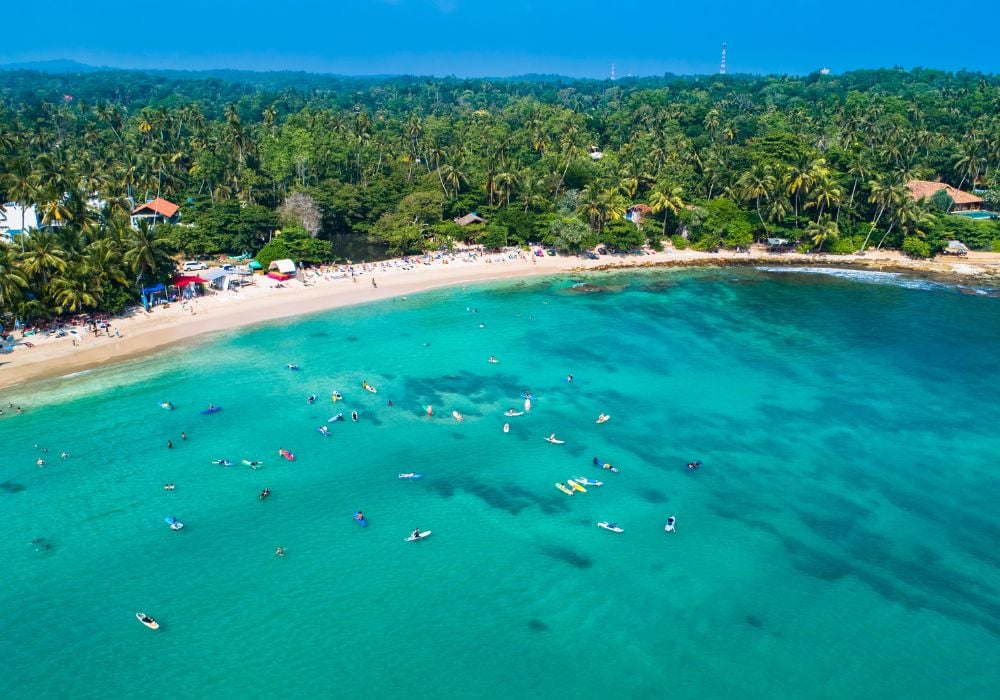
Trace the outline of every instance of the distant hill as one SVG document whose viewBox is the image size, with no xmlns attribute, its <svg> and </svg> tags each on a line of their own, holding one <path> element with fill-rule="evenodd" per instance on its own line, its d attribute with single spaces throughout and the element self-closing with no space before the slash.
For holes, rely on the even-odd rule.
<svg viewBox="0 0 1000 700">
<path fill-rule="evenodd" d="M 0 64 L 0 71 L 14 71 L 23 70 L 54 74 L 75 73 L 87 73 L 113 71 L 118 69 L 107 67 L 98 67 L 67 59 L 53 59 L 53 60 Z"/>
</svg>

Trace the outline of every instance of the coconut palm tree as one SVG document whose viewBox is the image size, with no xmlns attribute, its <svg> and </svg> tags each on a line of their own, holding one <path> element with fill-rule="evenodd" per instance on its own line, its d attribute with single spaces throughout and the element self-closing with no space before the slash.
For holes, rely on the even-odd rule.
<svg viewBox="0 0 1000 700">
<path fill-rule="evenodd" d="M 656 186 L 650 193 L 650 207 L 653 213 L 664 212 L 662 234 L 665 238 L 667 235 L 668 212 L 674 215 L 678 215 L 685 205 L 683 198 L 683 188 L 679 186 L 673 186 L 665 184 Z"/>
<path fill-rule="evenodd" d="M 58 238 L 53 232 L 45 230 L 37 230 L 28 239 L 25 252 L 21 254 L 21 267 L 30 278 L 40 280 L 40 290 L 44 296 L 48 291 L 47 287 L 53 273 L 65 270 L 67 254 L 60 246 Z"/>
<path fill-rule="evenodd" d="M 839 228 L 836 222 L 828 216 L 824 216 L 817 220 L 809 223 L 805 232 L 811 238 L 817 252 L 822 249 L 823 245 L 828 241 L 836 240 L 839 236 Z"/>
<path fill-rule="evenodd" d="M 777 185 L 776 179 L 771 168 L 763 163 L 756 163 L 738 179 L 737 184 L 741 197 L 746 200 L 753 200 L 762 226 L 768 235 L 767 227 L 761 209 L 761 199 L 770 200 Z"/>
<path fill-rule="evenodd" d="M 27 277 L 18 264 L 11 247 L 5 244 L 0 244 L 0 310 L 8 310 L 23 298 L 23 291 L 29 287 Z"/>
<path fill-rule="evenodd" d="M 167 241 L 164 237 L 157 235 L 155 229 L 149 227 L 147 222 L 143 221 L 137 230 L 133 231 L 127 242 L 127 249 L 124 254 L 123 259 L 136 277 L 136 285 L 139 289 L 144 278 L 156 279 L 162 274 L 166 274 L 174 269 L 174 264 L 165 249 Z"/>
</svg>

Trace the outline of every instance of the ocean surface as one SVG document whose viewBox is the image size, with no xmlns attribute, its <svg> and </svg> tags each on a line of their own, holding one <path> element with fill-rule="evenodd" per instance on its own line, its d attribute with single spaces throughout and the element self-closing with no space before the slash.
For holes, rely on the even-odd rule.
<svg viewBox="0 0 1000 700">
<path fill-rule="evenodd" d="M 248 328 L 182 344 L 153 356 L 0 394 L 0 542 L 0 698 L 260 698 L 287 697 L 446 698 L 996 698 L 1000 692 L 1000 403 L 1000 299 L 981 291 L 894 275 L 803 269 L 702 269 L 550 278 L 449 289 Z M 602 480 L 604 486 L 568 497 L 553 486 L 577 475 Z M 526 416 L 504 418 L 528 390 L 536 397 Z M 264 461 L 262 468 L 216 466 L 218 459 Z M 137 623 L 137 610 L 159 619 L 158 632 Z M 329 424 L 330 438 L 315 430 L 340 411 L 348 420 Z M 417 527 L 434 533 L 422 542 L 403 541 Z M 621 535 L 595 527 L 600 520 L 617 521 Z M 620 467 L 617 474 L 592 466 L 593 457 Z M 180 532 L 166 527 L 167 515 L 186 523 Z M 420 481 L 398 480 L 399 472 L 422 472 Z M 677 516 L 676 533 L 663 532 L 669 515 Z M 362 508 L 368 528 L 351 517 Z M 201 415 L 210 402 L 224 410 Z M 26 408 L 15 417 L 6 402 Z"/>
</svg>

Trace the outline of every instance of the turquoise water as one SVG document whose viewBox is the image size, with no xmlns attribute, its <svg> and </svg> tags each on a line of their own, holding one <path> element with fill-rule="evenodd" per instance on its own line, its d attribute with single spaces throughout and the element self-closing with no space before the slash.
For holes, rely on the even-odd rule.
<svg viewBox="0 0 1000 700">
<path fill-rule="evenodd" d="M 973 219 L 989 219 L 996 215 L 992 212 L 980 211 L 965 211 L 963 212 L 955 212 L 956 215 L 966 218 Z"/>
<path fill-rule="evenodd" d="M 568 277 L 445 290 L 225 334 L 130 363 L 1 395 L 27 408 L 25 415 L 0 417 L 0 535 L 5 546 L 0 603 L 0 696 L 14 698 L 111 697 L 365 697 L 993 698 L 1000 683 L 1000 533 L 997 478 L 1000 300 L 971 290 L 869 273 L 745 269 L 590 276 L 591 292 Z M 605 486 L 568 498 L 552 485 L 577 475 L 604 480 Z M 501 415 L 528 388 L 538 396 L 529 415 L 507 419 Z M 361 420 L 332 424 L 329 439 L 314 432 L 334 412 L 354 409 Z M 209 464 L 218 458 L 265 460 L 260 470 Z M 135 622 L 140 609 L 163 625 L 154 633 Z M 434 531 L 426 542 L 402 541 L 417 526 Z M 613 475 L 590 465 L 595 455 L 622 468 Z M 619 522 L 623 535 L 594 527 L 605 518 Z M 163 524 L 169 514 L 187 523 L 179 533 Z M 350 517 L 360 507 L 370 520 L 363 530 Z M 419 483 L 396 479 L 409 470 L 425 474 Z M 210 401 L 225 408 L 216 415 L 198 414 Z M 663 533 L 664 520 L 677 516 L 677 533 Z M 297 454 L 294 463 L 277 458 L 279 446 Z M 335 408 L 328 397 L 335 388 L 346 396 Z M 691 473 L 684 464 L 697 457 L 705 466 Z M 541 440 L 554 431 L 565 445 Z"/>
</svg>

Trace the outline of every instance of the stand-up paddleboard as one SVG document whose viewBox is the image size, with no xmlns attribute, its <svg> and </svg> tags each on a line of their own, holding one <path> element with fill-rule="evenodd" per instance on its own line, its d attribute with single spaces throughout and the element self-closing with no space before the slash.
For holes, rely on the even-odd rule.
<svg viewBox="0 0 1000 700">
<path fill-rule="evenodd" d="M 624 529 L 618 527 L 616 523 L 610 523 L 606 521 L 597 522 L 597 526 L 610 531 L 617 533 L 622 533 Z"/>
<path fill-rule="evenodd" d="M 213 407 L 201 411 L 201 414 L 206 415 L 216 413 L 222 410 L 222 406 L 213 406 Z"/>
<path fill-rule="evenodd" d="M 461 413 L 456 410 L 452 412 L 452 414 L 456 421 L 461 422 L 464 420 L 464 419 Z"/>
<path fill-rule="evenodd" d="M 665 532 L 675 532 L 675 524 L 676 520 L 674 516 L 669 516 L 664 528 Z"/>
<path fill-rule="evenodd" d="M 510 427 L 509 423 L 505 423 L 503 427 L 503 432 L 505 433 L 509 433 Z"/>
<path fill-rule="evenodd" d="M 555 438 L 554 435 L 544 438 L 544 440 L 553 444 L 564 444 L 565 442 L 564 440 L 560 440 Z"/>
<path fill-rule="evenodd" d="M 410 480 L 422 478 L 422 474 L 416 473 L 400 473 L 398 476 L 399 479 L 410 479 Z"/>
<path fill-rule="evenodd" d="M 562 483 L 556 483 L 555 485 L 557 489 L 568 495 L 574 495 L 574 491 L 572 489 L 568 488 Z"/>
<path fill-rule="evenodd" d="M 415 536 L 412 534 L 408 537 L 407 537 L 405 541 L 415 541 L 426 538 L 431 535 L 431 531 L 430 530 L 419 533 L 419 536 Z"/>
<path fill-rule="evenodd" d="M 571 479 L 567 481 L 567 485 L 576 491 L 582 492 L 586 492 L 585 488 L 574 480 Z"/>
</svg>

